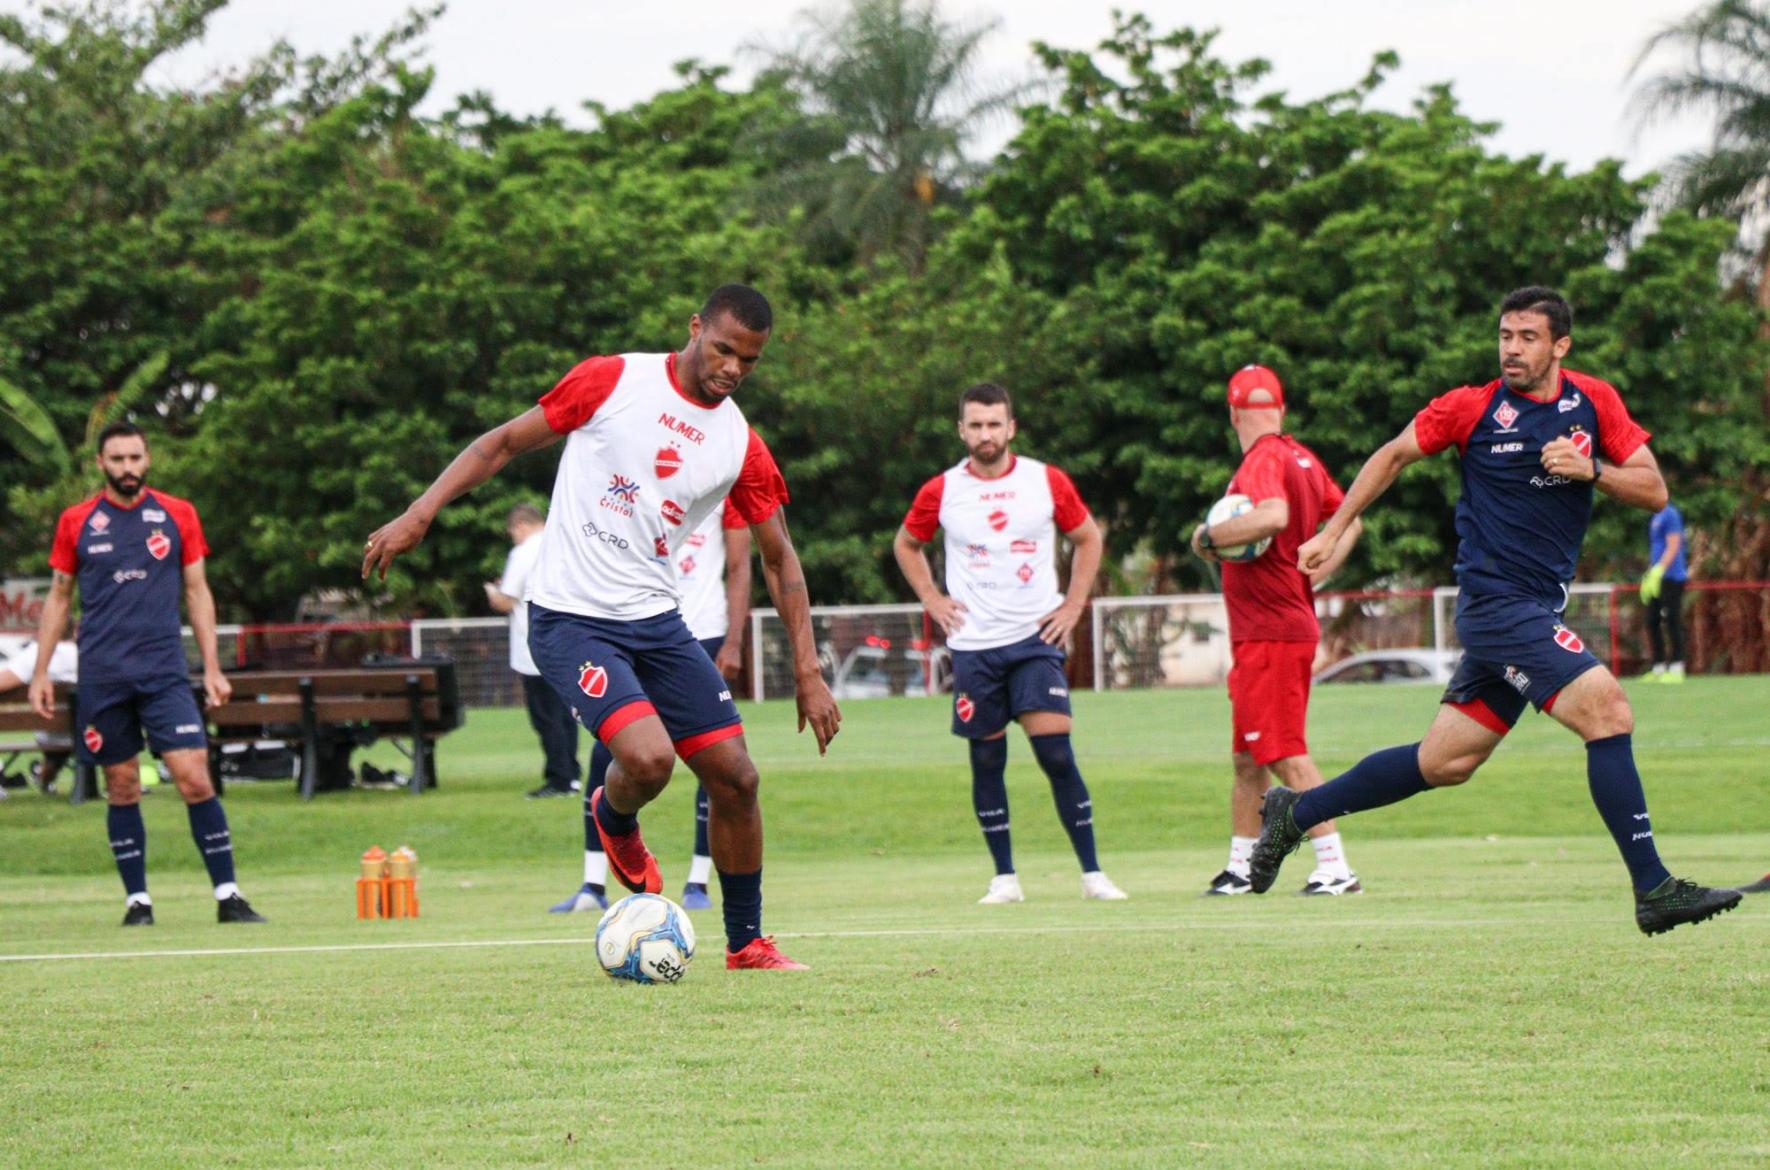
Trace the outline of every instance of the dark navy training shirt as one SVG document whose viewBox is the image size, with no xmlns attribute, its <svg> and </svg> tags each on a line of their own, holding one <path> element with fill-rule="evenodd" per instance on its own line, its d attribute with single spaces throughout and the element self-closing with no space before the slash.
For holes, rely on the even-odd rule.
<svg viewBox="0 0 1770 1170">
<path fill-rule="evenodd" d="M 1502 380 L 1453 390 L 1432 400 L 1413 420 L 1419 446 L 1429 455 L 1456 444 L 1461 456 L 1462 489 L 1455 514 L 1459 543 L 1455 568 L 1461 587 L 1473 593 L 1524 596 L 1563 604 L 1562 588 L 1572 581 L 1591 512 L 1593 484 L 1547 473 L 1539 460 L 1544 447 L 1556 437 L 1568 437 L 1587 457 L 1596 451 L 1603 462 L 1620 465 L 1651 437 L 1629 415 L 1615 389 L 1604 381 L 1564 369 L 1557 397 L 1544 403 L 1509 390 Z"/>
<path fill-rule="evenodd" d="M 183 591 L 183 567 L 205 557 L 208 551 L 196 509 L 188 501 L 145 488 L 132 508 L 116 505 L 101 494 L 64 510 L 58 523 L 50 556 L 51 568 L 76 576 L 82 607 L 77 640 L 81 684 L 127 681 L 187 673 L 181 635 L 180 602 Z"/>
</svg>

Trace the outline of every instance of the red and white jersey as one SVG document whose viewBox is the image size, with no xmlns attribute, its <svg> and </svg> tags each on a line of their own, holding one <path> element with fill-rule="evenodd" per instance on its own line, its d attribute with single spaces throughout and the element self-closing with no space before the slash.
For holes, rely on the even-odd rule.
<svg viewBox="0 0 1770 1170">
<path fill-rule="evenodd" d="M 630 622 L 677 609 L 680 597 L 675 564 L 680 547 L 725 498 L 743 524 L 762 523 L 789 499 L 785 483 L 766 445 L 750 428 L 734 401 L 707 407 L 689 398 L 676 382 L 674 353 L 591 357 L 575 367 L 539 402 L 553 431 L 568 436 L 560 461 L 538 561 L 528 583 L 527 598 L 551 610 Z"/>
<path fill-rule="evenodd" d="M 722 501 L 699 527 L 684 540 L 676 555 L 676 571 L 681 594 L 680 609 L 692 636 L 698 641 L 725 637 L 729 630 L 729 609 L 725 586 L 725 529 L 744 527 L 744 522 Z"/>
<path fill-rule="evenodd" d="M 946 592 L 965 607 L 962 624 L 946 641 L 955 650 L 984 650 L 1013 644 L 1037 633 L 1041 618 L 1062 603 L 1055 566 L 1056 533 L 1073 531 L 1090 517 L 1069 476 L 1056 468 L 1032 459 L 1012 455 L 1008 472 L 992 480 L 975 476 L 968 459 L 924 483 L 904 520 L 904 528 L 919 541 L 930 542 L 937 527 L 945 532 Z"/>
</svg>

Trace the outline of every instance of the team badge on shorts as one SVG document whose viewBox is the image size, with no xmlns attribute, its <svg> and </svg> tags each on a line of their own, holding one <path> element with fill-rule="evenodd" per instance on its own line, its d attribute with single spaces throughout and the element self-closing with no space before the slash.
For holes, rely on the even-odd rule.
<svg viewBox="0 0 1770 1170">
<path fill-rule="evenodd" d="M 1585 651 L 1585 646 L 1583 641 L 1575 631 L 1558 623 L 1554 628 L 1554 640 L 1558 646 L 1565 650 L 1576 654 Z"/>
<path fill-rule="evenodd" d="M 606 669 L 588 661 L 581 665 L 578 680 L 578 686 L 589 698 L 600 698 L 607 692 L 608 678 Z"/>
<path fill-rule="evenodd" d="M 87 750 L 91 753 L 96 754 L 101 750 L 104 742 L 102 734 L 92 725 L 88 725 L 84 730 L 82 738 Z"/>
<path fill-rule="evenodd" d="M 955 711 L 960 721 L 966 723 L 970 722 L 975 712 L 975 705 L 968 695 L 960 694 L 955 701 Z"/>
<path fill-rule="evenodd" d="M 146 538 L 146 546 L 151 555 L 157 560 L 164 560 L 171 548 L 171 542 L 161 529 L 156 529 Z"/>
<path fill-rule="evenodd" d="M 1590 433 L 1576 427 L 1569 436 L 1571 443 L 1582 458 L 1590 458 L 1593 450 L 1593 441 Z"/>
</svg>

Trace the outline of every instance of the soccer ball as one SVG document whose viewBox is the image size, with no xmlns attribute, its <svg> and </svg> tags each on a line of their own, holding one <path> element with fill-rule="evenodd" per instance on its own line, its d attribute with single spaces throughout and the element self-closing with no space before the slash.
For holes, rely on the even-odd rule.
<svg viewBox="0 0 1770 1170">
<path fill-rule="evenodd" d="M 1213 504 L 1206 517 L 1207 526 L 1215 526 L 1252 509 L 1255 505 L 1249 497 L 1241 494 L 1230 494 Z M 1273 538 L 1267 537 L 1251 544 L 1225 546 L 1220 544 L 1211 550 L 1219 560 L 1229 562 L 1250 562 L 1262 555 L 1270 545 Z"/>
<path fill-rule="evenodd" d="M 649 984 L 678 982 L 685 973 L 695 949 L 695 933 L 688 916 L 678 905 L 660 895 L 640 893 L 627 896 L 609 907 L 599 922 L 594 936 L 598 962 L 611 978 Z"/>
</svg>

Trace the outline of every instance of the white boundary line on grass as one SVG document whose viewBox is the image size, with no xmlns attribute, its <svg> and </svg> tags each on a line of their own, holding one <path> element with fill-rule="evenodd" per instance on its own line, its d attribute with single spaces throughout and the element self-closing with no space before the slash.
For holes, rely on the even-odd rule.
<svg viewBox="0 0 1770 1170">
<path fill-rule="evenodd" d="M 102 952 L 84 952 L 0 955 L 0 963 L 97 961 L 155 958 L 199 958 L 253 955 L 324 954 L 360 952 L 592 945 L 592 937 L 488 940 L 457 940 Z M 990 935 L 1016 935 L 1173 932 L 1192 930 L 1241 930 L 1271 927 L 1269 921 L 1244 919 L 1239 921 L 1029 926 L 976 926 L 781 932 L 776 936 L 783 939 L 839 939 L 943 937 Z M 1336 918 L 1319 923 L 1342 928 L 1411 927 L 1467 928 L 1517 925 L 1526 919 L 1509 918 L 1424 919 Z M 1590 921 L 1585 915 L 1551 919 L 1529 918 L 1531 924 L 1571 925 Z"/>
</svg>

